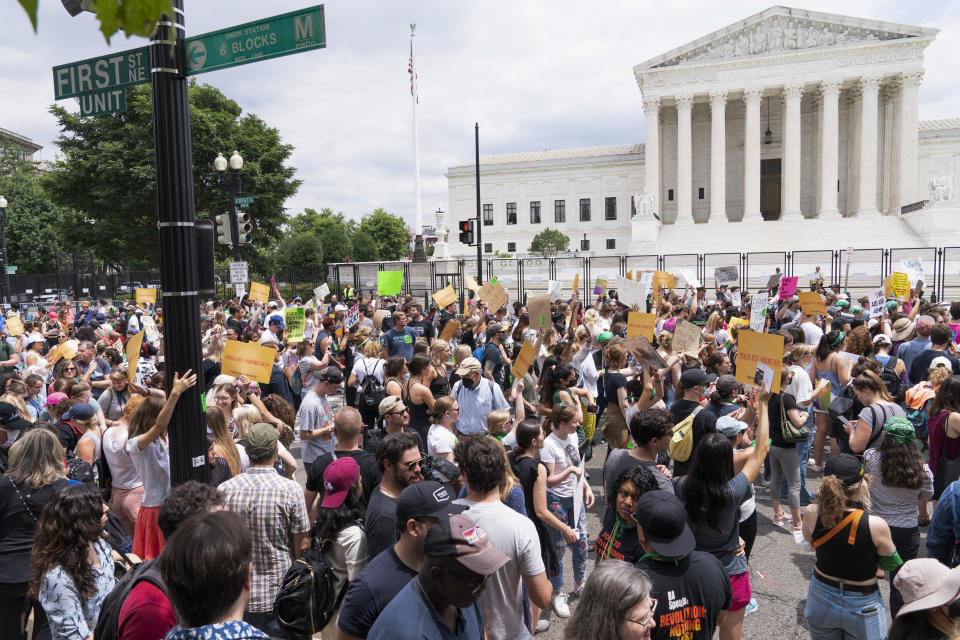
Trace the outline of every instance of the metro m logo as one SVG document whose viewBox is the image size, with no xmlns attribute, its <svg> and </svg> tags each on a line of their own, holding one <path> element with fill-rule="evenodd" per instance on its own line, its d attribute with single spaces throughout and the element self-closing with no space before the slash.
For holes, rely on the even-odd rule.
<svg viewBox="0 0 960 640">
<path fill-rule="evenodd" d="M 301 17 L 297 17 L 294 19 L 295 27 L 295 40 L 309 39 L 313 39 L 314 35 L 312 15 L 308 15 Z"/>
</svg>

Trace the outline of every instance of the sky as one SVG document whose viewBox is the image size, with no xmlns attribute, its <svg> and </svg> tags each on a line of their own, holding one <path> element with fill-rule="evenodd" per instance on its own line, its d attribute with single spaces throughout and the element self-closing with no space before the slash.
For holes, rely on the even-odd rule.
<svg viewBox="0 0 960 640">
<path fill-rule="evenodd" d="M 275 128 L 295 149 L 290 161 L 304 185 L 286 204 L 290 216 L 310 208 L 329 207 L 356 219 L 380 206 L 403 217 L 412 228 L 415 218 L 412 109 L 408 71 L 410 23 L 416 23 L 416 62 L 420 83 L 419 125 L 423 223 L 429 225 L 438 206 L 447 209 L 447 168 L 474 158 L 473 123 L 480 123 L 480 155 L 643 142 L 644 123 L 641 96 L 632 73 L 632 66 L 770 7 L 770 2 L 735 0 L 612 1 L 442 0 L 334 0 L 325 4 L 327 48 L 194 76 L 200 81 L 214 86 Z M 40 0 L 39 30 L 34 34 L 25 13 L 14 0 L 0 1 L 4 37 L 0 42 L 0 125 L 43 144 L 42 159 L 55 159 L 58 128 L 48 109 L 53 102 L 52 66 L 145 45 L 146 40 L 117 34 L 107 45 L 92 13 L 71 18 L 58 0 Z M 920 118 L 960 117 L 960 97 L 952 70 L 960 54 L 960 3 L 937 0 L 922 2 L 832 0 L 796 3 L 797 8 L 937 28 L 942 31 L 925 53 L 925 76 L 920 92 Z M 310 6 L 301 0 L 185 0 L 188 37 Z M 61 102 L 73 111 L 79 107 L 73 99 Z"/>
</svg>

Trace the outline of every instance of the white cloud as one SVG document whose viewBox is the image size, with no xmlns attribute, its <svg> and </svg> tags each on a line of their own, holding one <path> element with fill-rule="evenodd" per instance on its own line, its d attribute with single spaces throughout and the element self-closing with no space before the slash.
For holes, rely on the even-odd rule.
<svg viewBox="0 0 960 640">
<path fill-rule="evenodd" d="M 296 147 L 292 162 L 305 184 L 287 204 L 292 211 L 328 205 L 356 218 L 380 205 L 413 221 L 412 126 L 407 68 L 409 23 L 417 23 L 417 62 L 421 80 L 420 129 L 424 221 L 430 223 L 435 206 L 447 203 L 445 171 L 450 166 L 473 158 L 473 122 L 480 122 L 482 154 L 639 142 L 643 137 L 642 107 L 631 69 L 634 65 L 771 6 L 756 1 L 601 2 L 488 0 L 474 3 L 432 1 L 408 2 L 338 0 L 325 4 L 329 48 L 198 76 L 280 130 L 282 137 Z M 46 111 L 53 98 L 51 66 L 143 45 L 143 40 L 117 36 L 108 48 L 89 13 L 72 20 L 56 0 L 41 0 L 40 31 L 35 37 L 17 3 L 3 2 L 0 11 L 6 34 L 0 46 L 0 126 L 28 135 L 44 146 L 44 158 L 54 157 L 55 121 Z M 926 53 L 926 75 L 921 90 L 921 118 L 960 116 L 960 103 L 952 71 L 960 50 L 960 9 L 957 4 L 843 1 L 804 3 L 803 8 L 942 29 Z M 305 1 L 187 0 L 187 34 L 201 33 L 307 6 Z"/>
</svg>

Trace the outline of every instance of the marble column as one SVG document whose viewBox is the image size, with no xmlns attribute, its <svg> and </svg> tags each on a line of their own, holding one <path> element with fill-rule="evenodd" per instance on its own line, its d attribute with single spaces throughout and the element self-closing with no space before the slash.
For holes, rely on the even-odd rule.
<svg viewBox="0 0 960 640">
<path fill-rule="evenodd" d="M 682 94 L 675 97 L 677 109 L 678 126 L 677 131 L 677 206 L 676 223 L 688 223 L 693 222 L 692 207 L 692 124 L 691 115 L 693 100 L 693 94 Z"/>
<path fill-rule="evenodd" d="M 726 203 L 725 182 L 726 147 L 725 142 L 725 109 L 727 97 L 727 91 L 718 91 L 710 93 L 711 117 L 711 163 L 710 196 L 710 210 L 709 219 L 716 221 L 726 222 L 725 201 Z"/>
<path fill-rule="evenodd" d="M 760 209 L 760 105 L 763 94 L 763 88 L 748 88 L 744 90 L 745 114 L 743 200 L 744 204 L 743 221 L 757 221 L 762 220 Z"/>
<path fill-rule="evenodd" d="M 842 214 L 846 217 L 855 216 L 858 208 L 860 171 L 859 155 L 860 141 L 860 119 L 861 109 L 860 102 L 861 96 L 859 82 L 843 90 L 842 97 L 845 101 L 848 120 L 847 125 L 846 155 L 847 161 L 847 178 L 844 186 L 845 192 L 845 208 Z"/>
<path fill-rule="evenodd" d="M 857 213 L 877 213 L 877 177 L 878 155 L 878 94 L 880 78 L 876 76 L 866 76 L 860 79 L 861 101 L 859 171 L 859 193 Z"/>
<path fill-rule="evenodd" d="M 662 218 L 661 194 L 660 147 L 660 97 L 652 97 L 643 99 L 643 105 L 645 116 L 645 186 L 647 194 L 654 196 L 653 211 Z"/>
<path fill-rule="evenodd" d="M 901 89 L 899 135 L 899 162 L 900 194 L 899 203 L 895 203 L 897 211 L 901 207 L 921 200 L 919 185 L 918 154 L 918 120 L 919 114 L 918 91 L 923 75 L 923 71 L 915 71 L 901 74 Z"/>
<path fill-rule="evenodd" d="M 901 81 L 897 78 L 882 85 L 880 91 L 883 139 L 881 152 L 883 159 L 883 178 L 881 186 L 881 198 L 880 210 L 886 214 L 894 214 L 899 211 L 900 199 L 900 181 L 899 177 L 900 167 L 899 153 Z"/>
<path fill-rule="evenodd" d="M 790 84 L 785 86 L 782 95 L 784 106 L 782 198 L 781 219 L 802 217 L 800 206 L 801 168 L 801 102 L 803 91 L 803 84 Z"/>
<path fill-rule="evenodd" d="M 838 79 L 829 79 L 823 81 L 820 86 L 820 98 L 822 102 L 822 114 L 820 130 L 820 178 L 819 183 L 820 191 L 818 215 L 823 216 L 839 215 L 838 202 L 839 148 L 839 96 L 842 82 Z"/>
</svg>

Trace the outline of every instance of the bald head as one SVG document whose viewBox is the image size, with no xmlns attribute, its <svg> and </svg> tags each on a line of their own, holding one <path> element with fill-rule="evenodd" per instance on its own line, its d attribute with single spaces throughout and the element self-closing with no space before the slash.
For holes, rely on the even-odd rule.
<svg viewBox="0 0 960 640">
<path fill-rule="evenodd" d="M 338 448 L 344 450 L 344 443 L 354 444 L 357 442 L 363 429 L 363 425 L 361 415 L 357 409 L 349 406 L 343 406 L 336 414 L 334 420 L 334 429 L 337 440 Z"/>
</svg>

